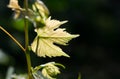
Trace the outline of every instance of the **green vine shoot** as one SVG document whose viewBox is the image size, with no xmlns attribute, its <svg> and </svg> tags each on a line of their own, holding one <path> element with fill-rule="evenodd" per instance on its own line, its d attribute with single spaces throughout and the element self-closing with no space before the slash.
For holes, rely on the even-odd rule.
<svg viewBox="0 0 120 79">
<path fill-rule="evenodd" d="M 45 58 L 48 57 L 52 58 L 55 57 L 62 56 L 67 57 L 71 57 L 66 53 L 58 46 L 56 44 L 62 45 L 66 46 L 70 40 L 79 36 L 79 34 L 71 34 L 66 31 L 66 28 L 60 28 L 60 26 L 68 22 L 69 21 L 61 21 L 54 19 L 53 20 L 51 15 L 50 17 L 50 13 L 46 5 L 40 0 L 35 0 L 31 6 L 33 7 L 31 8 L 29 8 L 28 5 L 29 5 L 28 0 L 24 0 L 23 2 L 24 6 L 20 6 L 18 0 L 10 0 L 8 5 L 7 5 L 13 12 L 14 10 L 15 16 L 14 14 L 14 19 L 24 19 L 24 24 L 25 42 L 25 46 L 23 46 L 7 31 L 2 27 L 0 25 L 0 30 L 1 30 L 9 36 L 23 51 L 26 57 L 27 66 L 28 70 L 27 75 L 16 75 L 12 74 L 10 77 L 10 78 L 19 79 L 23 79 L 21 78 L 28 79 L 56 79 L 56 75 L 60 74 L 61 73 L 59 67 L 66 68 L 62 64 L 54 62 L 55 61 L 44 63 L 46 64 L 40 64 L 39 66 L 33 67 L 32 68 L 31 59 L 30 53 L 32 52 L 34 53 L 39 57 Z M 33 25 L 34 29 L 33 29 L 37 35 L 36 36 L 33 40 L 33 42 L 29 43 L 29 27 L 28 23 L 31 22 Z M 80 79 L 80 77 L 78 78 Z"/>
</svg>

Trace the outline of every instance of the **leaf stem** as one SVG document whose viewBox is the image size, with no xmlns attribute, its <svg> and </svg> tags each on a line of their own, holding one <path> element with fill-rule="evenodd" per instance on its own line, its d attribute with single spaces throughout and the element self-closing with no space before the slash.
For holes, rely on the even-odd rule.
<svg viewBox="0 0 120 79">
<path fill-rule="evenodd" d="M 10 37 L 21 49 L 25 52 L 25 49 L 24 48 L 14 37 L 1 26 L 0 25 L 0 29 Z"/>
</svg>

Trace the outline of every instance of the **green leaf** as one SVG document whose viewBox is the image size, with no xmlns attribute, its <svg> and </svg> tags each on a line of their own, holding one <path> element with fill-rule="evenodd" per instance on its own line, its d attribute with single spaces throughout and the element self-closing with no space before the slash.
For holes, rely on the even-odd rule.
<svg viewBox="0 0 120 79">
<path fill-rule="evenodd" d="M 59 28 L 59 26 L 67 22 L 68 21 L 61 21 L 61 22 L 57 20 L 51 20 L 51 17 L 49 18 L 45 21 L 45 26 L 41 28 L 37 28 L 35 31 L 37 32 L 37 36 L 36 37 L 31 45 L 31 47 L 34 53 L 35 52 L 38 56 L 42 57 L 46 57 L 46 56 L 50 57 L 63 56 L 69 57 L 69 55 L 68 55 L 64 52 L 63 52 L 61 48 L 54 44 L 54 43 L 62 45 L 67 45 L 67 44 L 70 40 L 79 36 L 80 35 L 73 35 L 66 32 L 64 28 Z"/>
</svg>

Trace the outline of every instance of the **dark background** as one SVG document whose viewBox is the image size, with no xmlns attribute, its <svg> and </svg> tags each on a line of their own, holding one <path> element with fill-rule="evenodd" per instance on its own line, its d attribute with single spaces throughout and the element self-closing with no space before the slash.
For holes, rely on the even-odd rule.
<svg viewBox="0 0 120 79">
<path fill-rule="evenodd" d="M 70 21 L 66 24 L 62 26 L 66 28 L 68 32 L 72 33 L 73 34 L 80 34 L 80 37 L 77 38 L 70 41 L 68 46 L 67 47 L 61 46 L 61 47 L 65 52 L 71 56 L 70 58 L 61 57 L 55 58 L 49 59 L 51 58 L 40 58 L 38 57 L 33 53 L 31 51 L 32 61 L 33 66 L 48 62 L 49 61 L 53 61 L 64 64 L 66 66 L 66 70 L 61 68 L 61 72 L 62 72 L 58 79 L 77 79 L 79 73 L 80 73 L 82 77 L 81 79 L 120 79 L 120 27 L 120 1 L 118 0 L 43 0 L 43 1 L 49 9 L 51 14 L 52 18 L 60 20 L 66 20 Z M 3 59 L 4 58 L 0 58 L 0 78 L 1 79 L 5 77 L 8 67 L 11 66 L 15 67 L 15 72 L 20 73 L 24 73 L 26 70 L 26 62 L 24 54 L 20 48 L 3 32 L 0 29 L 0 53 L 4 52 L 4 54 L 7 54 L 7 57 Z M 2 26 L 14 36 L 14 37 L 19 40 L 23 46 L 24 44 L 24 34 L 23 23 L 21 20 L 20 23 L 19 23 L 13 20 L 12 15 L 13 17 L 13 12 L 9 9 L 6 7 L 9 1 L 7 0 L 1 0 L 0 3 L 0 25 Z M 35 27 L 30 26 L 29 34 L 30 38 L 30 43 L 31 43 L 36 34 L 34 33 L 33 28 Z M 29 4 L 33 2 L 33 0 L 29 0 Z M 21 6 L 22 4 L 22 0 L 20 2 Z"/>
</svg>

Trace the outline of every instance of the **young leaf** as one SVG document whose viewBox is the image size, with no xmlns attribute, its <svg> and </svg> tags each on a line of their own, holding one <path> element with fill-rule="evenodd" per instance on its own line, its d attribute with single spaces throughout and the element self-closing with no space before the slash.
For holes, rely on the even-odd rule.
<svg viewBox="0 0 120 79">
<path fill-rule="evenodd" d="M 55 76 L 59 74 L 60 74 L 60 70 L 59 69 L 56 65 L 57 64 L 58 65 L 59 64 L 61 66 L 63 64 L 52 62 L 48 62 L 48 63 L 37 66 L 34 68 L 32 68 L 32 73 L 35 79 L 56 79 Z M 41 73 L 40 71 L 41 69 Z"/>
<path fill-rule="evenodd" d="M 46 19 L 48 17 L 49 13 L 49 11 L 45 4 L 40 0 L 36 0 L 35 4 L 33 6 L 33 10 L 37 12 L 38 10 L 40 17 L 41 15 L 41 17 Z"/>
<path fill-rule="evenodd" d="M 10 0 L 8 7 L 14 10 L 17 9 L 21 9 L 21 8 L 18 3 L 18 0 Z"/>
<path fill-rule="evenodd" d="M 19 17 L 22 9 L 19 5 L 18 2 L 18 0 L 10 0 L 8 7 L 12 9 L 12 10 L 16 12 L 15 13 L 14 17 L 15 19 Z"/>
<path fill-rule="evenodd" d="M 45 21 L 45 26 L 40 28 L 37 28 L 35 31 L 37 32 L 37 36 L 36 37 L 31 45 L 31 47 L 34 53 L 35 52 L 38 56 L 42 57 L 46 57 L 46 56 L 50 57 L 54 56 L 52 57 L 60 56 L 64 56 L 69 57 L 69 55 L 68 55 L 62 51 L 62 49 L 55 45 L 54 44 L 54 43 L 62 45 L 68 45 L 65 43 L 67 43 L 72 39 L 77 37 L 80 35 L 73 35 L 66 32 L 65 29 L 59 28 L 58 27 L 63 24 L 67 22 L 68 21 L 61 21 L 61 22 L 57 20 L 51 20 L 51 17 L 49 18 Z"/>
</svg>

